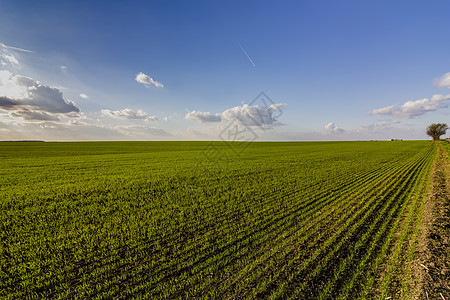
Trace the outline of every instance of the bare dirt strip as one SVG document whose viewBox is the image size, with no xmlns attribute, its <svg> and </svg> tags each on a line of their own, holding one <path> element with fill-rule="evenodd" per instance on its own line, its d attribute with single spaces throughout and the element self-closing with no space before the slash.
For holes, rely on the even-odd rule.
<svg viewBox="0 0 450 300">
<path fill-rule="evenodd" d="M 448 142 L 443 141 L 438 143 L 437 155 L 435 161 L 432 173 L 431 184 L 424 210 L 423 229 L 421 238 L 418 249 L 419 258 L 415 265 L 416 269 L 415 271 L 417 280 L 416 285 L 417 290 L 416 299 L 450 299 L 450 198 L 450 167 L 448 149 Z"/>
</svg>

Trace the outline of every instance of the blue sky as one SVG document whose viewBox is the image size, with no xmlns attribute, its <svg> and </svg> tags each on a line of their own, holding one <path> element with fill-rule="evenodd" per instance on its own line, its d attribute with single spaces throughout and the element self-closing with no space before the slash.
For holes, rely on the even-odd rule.
<svg viewBox="0 0 450 300">
<path fill-rule="evenodd" d="M 402 138 L 407 139 L 426 139 L 425 126 L 435 122 L 448 122 L 449 115 L 450 83 L 450 4 L 444 1 L 135 1 L 131 3 L 107 1 L 14 1 L 0 1 L 0 140 L 20 139 L 71 140 L 218 140 L 235 123 L 261 140 L 344 140 Z M 263 91 L 269 99 L 252 101 Z"/>
</svg>

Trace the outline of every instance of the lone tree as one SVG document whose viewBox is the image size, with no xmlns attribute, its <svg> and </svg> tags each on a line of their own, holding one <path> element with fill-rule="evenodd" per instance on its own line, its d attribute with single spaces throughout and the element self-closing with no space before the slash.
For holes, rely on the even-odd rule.
<svg viewBox="0 0 450 300">
<path fill-rule="evenodd" d="M 445 134 L 448 128 L 447 124 L 443 123 L 436 123 L 429 125 L 427 128 L 427 135 L 432 137 L 434 141 L 439 140 L 440 140 L 440 136 Z"/>
</svg>

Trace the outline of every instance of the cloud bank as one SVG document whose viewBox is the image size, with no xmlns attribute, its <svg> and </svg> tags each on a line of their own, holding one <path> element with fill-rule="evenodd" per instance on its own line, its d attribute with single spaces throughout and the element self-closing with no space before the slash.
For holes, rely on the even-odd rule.
<svg viewBox="0 0 450 300">
<path fill-rule="evenodd" d="M 79 113 L 80 109 L 72 101 L 64 99 L 63 94 L 59 89 L 47 86 L 38 81 L 33 80 L 32 78 L 20 75 L 14 75 L 10 72 L 6 70 L 0 70 L 0 110 L 9 111 L 14 116 L 23 118 L 27 120 L 57 120 L 59 114 L 63 114 L 69 116 Z"/>
</svg>

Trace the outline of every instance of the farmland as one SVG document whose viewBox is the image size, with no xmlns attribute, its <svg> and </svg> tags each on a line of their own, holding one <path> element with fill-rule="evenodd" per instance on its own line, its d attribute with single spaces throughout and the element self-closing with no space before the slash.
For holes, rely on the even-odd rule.
<svg viewBox="0 0 450 300">
<path fill-rule="evenodd" d="M 0 143 L 0 242 L 0 297 L 9 299 L 30 298 L 130 298 L 183 299 L 187 298 L 242 299 L 266 298 L 277 299 L 362 299 L 388 297 L 411 299 L 417 292 L 417 251 L 422 233 L 424 210 L 437 143 L 425 141 L 404 141 L 400 142 L 291 142 L 236 144 L 221 142 L 119 142 L 53 143 Z"/>
</svg>

